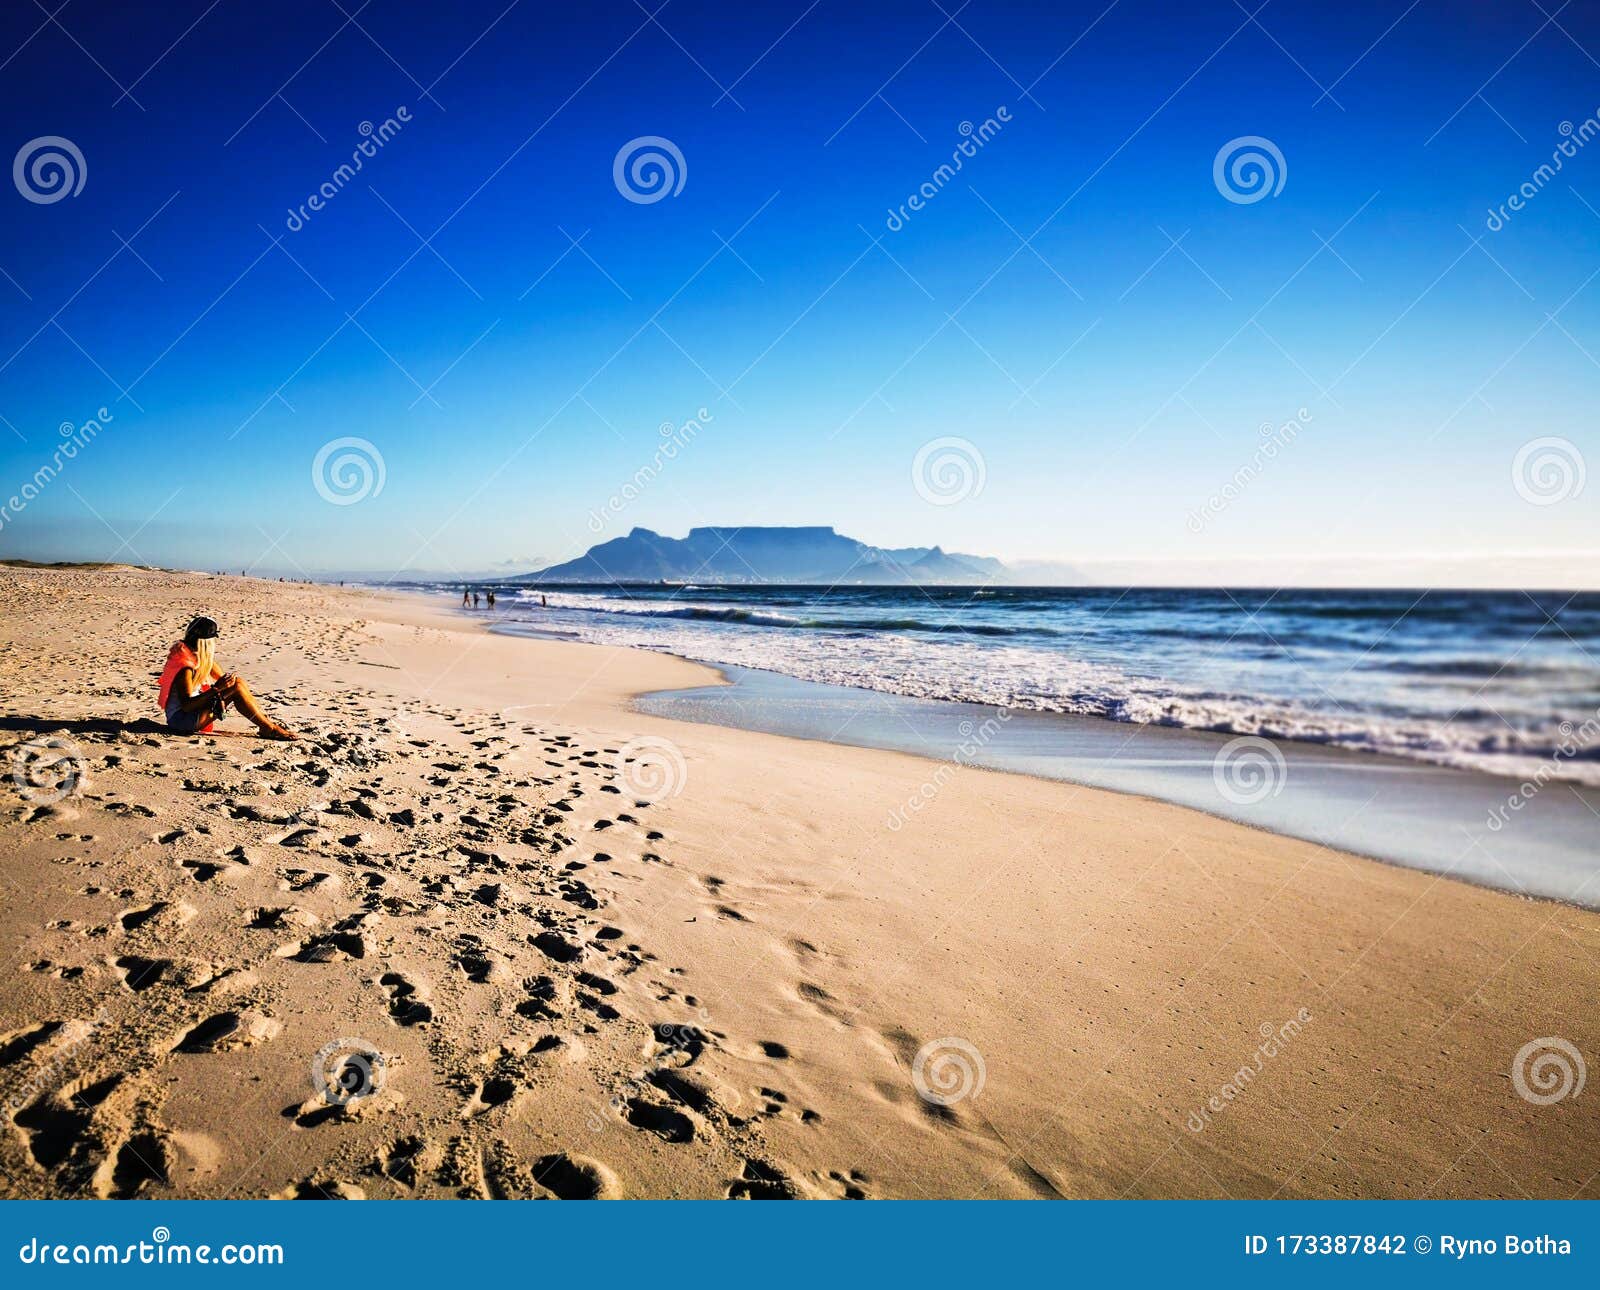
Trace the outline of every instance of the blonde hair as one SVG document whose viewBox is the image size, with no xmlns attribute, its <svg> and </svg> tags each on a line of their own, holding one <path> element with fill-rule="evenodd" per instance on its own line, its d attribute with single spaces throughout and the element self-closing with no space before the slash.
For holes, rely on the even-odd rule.
<svg viewBox="0 0 1600 1290">
<path fill-rule="evenodd" d="M 214 637 L 203 637 L 195 642 L 192 648 L 196 661 L 193 668 L 193 692 L 198 693 L 203 686 L 209 683 L 214 661 Z"/>
</svg>

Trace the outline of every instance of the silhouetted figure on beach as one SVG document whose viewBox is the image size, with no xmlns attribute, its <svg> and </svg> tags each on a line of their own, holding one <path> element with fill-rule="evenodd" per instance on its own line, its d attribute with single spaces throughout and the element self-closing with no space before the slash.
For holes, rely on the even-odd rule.
<svg viewBox="0 0 1600 1290">
<path fill-rule="evenodd" d="M 480 597 L 478 592 L 475 589 L 472 593 L 472 605 L 475 609 L 479 607 Z"/>
<path fill-rule="evenodd" d="M 462 604 L 463 608 L 469 607 L 470 601 L 470 590 L 464 587 L 463 591 Z"/>
<path fill-rule="evenodd" d="M 542 608 L 548 608 L 548 603 L 545 595 L 541 593 L 540 603 Z"/>
<path fill-rule="evenodd" d="M 486 591 L 487 606 L 491 611 L 495 608 L 496 600 L 495 591 L 491 588 Z"/>
</svg>

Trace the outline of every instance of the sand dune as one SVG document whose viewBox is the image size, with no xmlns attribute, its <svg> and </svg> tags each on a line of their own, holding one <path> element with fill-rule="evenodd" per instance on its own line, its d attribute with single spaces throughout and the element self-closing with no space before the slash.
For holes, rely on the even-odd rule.
<svg viewBox="0 0 1600 1290">
<path fill-rule="evenodd" d="M 0 570 L 0 739 L 23 780 L 6 784 L 0 988 L 0 1186 L 11 1196 L 553 1197 L 1600 1196 L 1600 1104 L 1593 1091 L 1544 1103 L 1520 1095 L 1513 1064 L 1533 1040 L 1558 1038 L 1592 1063 L 1600 1053 L 1600 917 L 1373 863 L 1152 802 L 887 754 L 653 720 L 628 709 L 632 693 L 710 680 L 707 670 L 654 654 L 493 636 L 476 620 L 399 595 L 125 570 Z M 216 738 L 172 737 L 155 725 L 154 681 L 168 642 L 202 609 L 223 624 L 218 656 L 307 739 L 291 746 L 256 740 L 236 716 Z M 28 759 L 77 779 L 60 799 L 27 784 Z M 929 805 L 897 832 L 884 821 L 930 783 Z"/>
</svg>

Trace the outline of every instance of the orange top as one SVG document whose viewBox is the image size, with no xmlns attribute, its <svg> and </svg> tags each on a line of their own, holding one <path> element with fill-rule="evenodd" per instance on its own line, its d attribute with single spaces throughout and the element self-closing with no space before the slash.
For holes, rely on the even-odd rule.
<svg viewBox="0 0 1600 1290">
<path fill-rule="evenodd" d="M 159 703 L 163 710 L 167 707 L 172 686 L 179 673 L 186 668 L 193 668 L 198 662 L 197 654 L 184 642 L 180 640 L 172 645 L 159 681 Z M 211 688 L 208 680 L 199 685 L 202 691 Z"/>
</svg>

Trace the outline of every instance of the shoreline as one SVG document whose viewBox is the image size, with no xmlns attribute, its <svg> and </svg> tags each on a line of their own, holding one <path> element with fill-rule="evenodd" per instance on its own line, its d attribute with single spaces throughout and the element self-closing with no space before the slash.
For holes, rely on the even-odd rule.
<svg viewBox="0 0 1600 1290">
<path fill-rule="evenodd" d="M 1276 836 L 1326 845 L 1362 859 L 1433 874 L 1501 893 L 1591 911 L 1600 910 L 1600 887 L 1590 860 L 1594 817 L 1600 816 L 1600 788 L 1557 779 L 1526 800 L 1504 834 L 1484 821 L 1529 783 L 1503 774 L 1289 739 L 1270 740 L 1283 760 L 1267 762 L 1259 741 L 1233 734 L 898 695 L 864 687 L 827 685 L 778 671 L 711 662 L 638 645 L 617 647 L 668 657 L 717 673 L 715 684 L 633 694 L 629 705 L 642 715 L 910 755 L 935 763 L 1072 784 L 1191 809 Z M 1351 827 L 1350 802 L 1365 797 L 1362 812 L 1404 794 L 1391 814 L 1402 818 L 1405 828 L 1378 827 L 1358 832 Z M 503 626 L 491 620 L 480 625 L 492 634 L 559 644 L 587 645 L 560 633 Z M 1251 780 L 1239 801 L 1221 791 L 1231 774 L 1218 757 L 1243 739 L 1242 760 L 1230 776 Z M 814 713 L 852 703 L 878 722 L 834 714 L 820 723 Z M 1519 843 L 1513 869 L 1497 850 L 1503 837 Z M 1045 733 L 1039 742 L 1006 737 L 1023 726 Z M 1007 728 L 977 740 L 967 726 L 981 734 L 998 724 Z M 1350 783 L 1329 785 L 1330 776 Z"/>
<path fill-rule="evenodd" d="M 15 743 L 56 732 L 76 743 L 86 772 L 81 791 L 49 809 L 12 804 L 2 830 L 13 890 L 0 915 L 18 969 L 0 977 L 0 1041 L 27 1049 L 0 1070 L 7 1096 L 42 1079 L 52 1090 L 12 1110 L 0 1152 L 11 1195 L 1322 1196 L 1594 1196 L 1598 1126 L 1584 1098 L 1538 1107 L 1512 1091 L 1513 1060 L 1540 1035 L 1599 1050 L 1600 917 L 1302 843 L 1153 799 L 1009 773 L 955 774 L 897 831 L 883 821 L 938 771 L 928 758 L 665 719 L 631 710 L 631 694 L 706 685 L 713 670 L 650 651 L 503 638 L 409 594 L 154 573 L 6 571 L 0 674 L 41 673 L 48 698 L 12 699 L 1 727 Z M 224 623 L 221 656 L 309 736 L 301 746 L 115 729 L 154 716 L 148 669 L 197 602 Z M 388 1087 L 352 1110 L 326 1107 L 306 1078 L 314 1057 L 338 1037 L 359 1037 L 385 1055 Z M 1252 1085 L 1203 1116 L 1244 1064 Z M 942 1102 L 918 1090 L 941 1071 L 957 1079 Z M 641 782 L 647 752 L 670 778 Z"/>
</svg>

